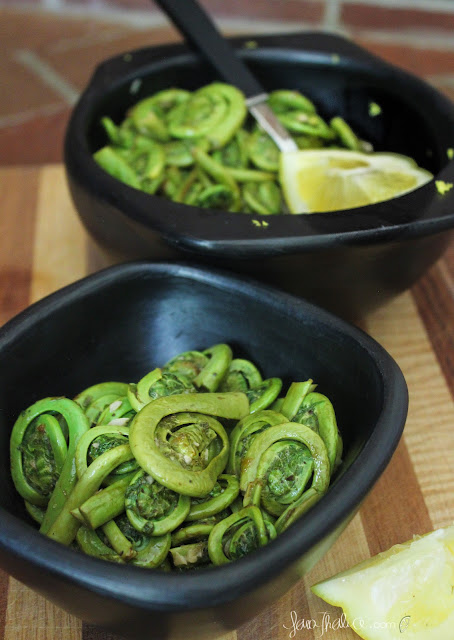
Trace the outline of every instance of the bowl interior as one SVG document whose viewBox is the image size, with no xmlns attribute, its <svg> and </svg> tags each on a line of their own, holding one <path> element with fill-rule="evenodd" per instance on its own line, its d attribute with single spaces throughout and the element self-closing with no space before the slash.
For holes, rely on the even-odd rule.
<svg viewBox="0 0 454 640">
<path fill-rule="evenodd" d="M 189 349 L 202 349 L 219 342 L 229 342 L 237 356 L 250 358 L 257 363 L 265 377 L 281 376 L 287 386 L 291 381 L 312 378 L 318 385 L 318 390 L 332 399 L 345 445 L 344 461 L 338 479 L 345 473 L 373 434 L 384 408 L 385 386 L 380 362 L 381 350 L 369 338 L 321 311 L 291 297 L 196 269 L 148 264 L 141 267 L 127 266 L 113 268 L 69 288 L 29 310 L 0 334 L 0 442 L 0 458 L 1 506 L 28 522 L 21 500 L 13 488 L 9 473 L 8 444 L 12 424 L 21 410 L 42 397 L 64 395 L 70 397 L 92 384 L 109 380 L 136 381 L 153 368 L 163 364 L 172 356 Z M 388 452 L 381 453 L 375 463 L 380 467 Z M 394 425 L 391 431 L 398 432 L 402 425 Z"/>
<path fill-rule="evenodd" d="M 264 48 L 254 51 L 241 51 L 240 54 L 267 91 L 283 88 L 299 90 L 314 101 L 320 114 L 327 119 L 337 115 L 342 116 L 362 139 L 370 141 L 376 151 L 392 151 L 410 156 L 421 166 L 436 174 L 447 163 L 446 139 L 440 135 L 443 125 L 430 115 L 430 91 L 428 86 L 425 94 L 421 83 L 414 86 L 408 74 L 399 75 L 392 67 L 371 59 L 366 63 L 363 58 L 333 56 L 331 51 L 315 54 L 302 50 L 285 49 L 285 38 L 280 48 Z M 109 115 L 117 123 L 122 121 L 128 109 L 139 100 L 165 88 L 178 87 L 193 90 L 217 79 L 210 67 L 193 54 L 181 54 L 159 58 L 128 73 L 126 67 L 122 77 L 114 78 L 94 102 L 87 122 L 86 139 L 89 150 L 93 152 L 108 142 L 100 121 L 102 116 Z M 381 107 L 380 116 L 370 116 L 370 106 L 373 102 Z"/>
</svg>

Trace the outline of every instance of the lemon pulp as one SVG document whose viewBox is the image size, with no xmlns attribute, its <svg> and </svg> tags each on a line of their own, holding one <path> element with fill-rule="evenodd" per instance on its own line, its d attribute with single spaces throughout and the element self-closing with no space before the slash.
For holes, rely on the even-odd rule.
<svg viewBox="0 0 454 640">
<path fill-rule="evenodd" d="M 424 184 L 433 178 L 431 173 L 417 166 L 413 160 L 405 156 L 392 153 L 362 153 L 348 150 L 326 149 L 317 149 L 282 153 L 280 157 L 280 180 L 287 205 L 291 213 L 308 213 L 334 211 L 354 208 L 390 199 L 408 192 Z"/>
<path fill-rule="evenodd" d="M 342 607 L 348 623 L 359 636 L 367 640 L 454 640 L 454 525 L 398 545 L 348 570 L 312 586 L 313 592 L 328 603 Z"/>
</svg>

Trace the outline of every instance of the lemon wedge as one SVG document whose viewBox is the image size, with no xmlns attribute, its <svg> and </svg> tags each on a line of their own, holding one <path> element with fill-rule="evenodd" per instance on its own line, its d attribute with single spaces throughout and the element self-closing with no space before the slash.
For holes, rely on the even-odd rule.
<svg viewBox="0 0 454 640">
<path fill-rule="evenodd" d="M 313 586 L 312 591 L 325 601 L 333 605 L 342 607 L 348 624 L 362 639 L 370 640 L 454 640 L 454 525 L 413 539 L 405 543 L 396 545 L 384 552 Z"/>
<path fill-rule="evenodd" d="M 286 202 L 290 212 L 295 214 L 333 211 L 354 208 L 390 199 L 413 190 L 431 180 L 433 176 L 430 172 L 419 167 L 412 159 L 402 155 L 391 153 L 364 153 L 346 150 L 330 149 L 316 149 L 282 153 L 280 157 L 280 180 Z"/>
</svg>

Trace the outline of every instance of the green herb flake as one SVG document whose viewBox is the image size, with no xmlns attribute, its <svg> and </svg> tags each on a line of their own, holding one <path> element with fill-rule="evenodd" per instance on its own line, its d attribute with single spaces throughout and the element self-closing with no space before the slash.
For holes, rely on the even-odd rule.
<svg viewBox="0 0 454 640">
<path fill-rule="evenodd" d="M 252 219 L 252 224 L 253 224 L 258 227 L 262 226 L 260 221 L 256 219 Z"/>
<path fill-rule="evenodd" d="M 436 179 L 435 184 L 437 190 L 440 195 L 444 195 L 453 187 L 453 183 L 448 183 L 442 180 L 437 180 Z"/>
<path fill-rule="evenodd" d="M 265 221 L 262 221 L 262 227 L 268 227 L 269 225 L 269 223 Z"/>
<path fill-rule="evenodd" d="M 249 40 L 245 42 L 244 41 L 243 47 L 247 49 L 256 49 L 258 46 L 258 42 L 254 40 Z"/>
<path fill-rule="evenodd" d="M 454 149 L 451 147 L 447 149 L 447 156 L 449 160 L 453 159 L 454 155 Z"/>
<path fill-rule="evenodd" d="M 375 102 L 370 102 L 369 104 L 369 108 L 368 113 L 369 111 L 369 116 L 374 117 L 375 117 L 381 114 L 382 110 L 380 106 Z"/>
</svg>

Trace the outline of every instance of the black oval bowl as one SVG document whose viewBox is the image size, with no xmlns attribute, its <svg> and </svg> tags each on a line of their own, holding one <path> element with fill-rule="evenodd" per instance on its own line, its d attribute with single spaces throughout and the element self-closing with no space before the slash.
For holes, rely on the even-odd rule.
<svg viewBox="0 0 454 640">
<path fill-rule="evenodd" d="M 332 315 L 300 299 L 246 279 L 185 264 L 148 262 L 119 265 L 84 279 L 36 303 L 0 329 L 0 484 L 0 567 L 74 615 L 119 633 L 146 640 L 166 638 L 212 638 L 243 623 L 282 595 L 321 558 L 349 522 L 391 458 L 403 430 L 408 406 L 407 389 L 400 369 L 383 348 L 363 332 Z M 39 534 L 29 520 L 9 476 L 8 443 L 13 422 L 20 411 L 38 399 L 51 395 L 72 396 L 92 383 L 109 380 L 134 381 L 175 354 L 191 348 L 201 348 L 223 341 L 230 343 L 236 354 L 255 359 L 265 376 L 281 376 L 286 383 L 312 377 L 333 402 L 345 444 L 344 462 L 326 496 L 309 512 L 268 546 L 227 566 L 186 574 L 172 574 L 113 564 L 79 554 Z"/>
<path fill-rule="evenodd" d="M 99 120 L 105 114 L 120 123 L 128 108 L 140 99 L 166 87 L 177 86 L 194 89 L 215 79 L 209 67 L 183 45 L 142 49 L 104 62 L 97 70 L 73 112 L 67 131 L 64 156 L 70 190 L 83 224 L 112 260 L 140 258 L 171 258 L 186 253 L 203 262 L 246 273 L 314 301 L 350 319 L 359 317 L 413 284 L 444 251 L 454 226 L 454 189 L 441 197 L 433 181 L 411 193 L 390 201 L 338 213 L 254 217 L 269 223 L 266 227 L 258 226 L 253 215 L 241 215 L 183 205 L 133 189 L 106 174 L 92 159 L 92 153 L 107 142 Z M 375 149 L 407 154 L 444 181 L 454 182 L 454 164 L 448 161 L 448 149 L 454 147 L 454 105 L 428 84 L 379 59 L 342 37 L 318 33 L 255 37 L 256 49 L 246 49 L 244 38 L 233 40 L 238 52 L 267 89 L 284 88 L 299 89 L 312 98 L 325 118 L 342 115 L 363 138 L 372 142 Z M 374 118 L 368 114 L 371 101 L 379 104 L 383 112 Z"/>
</svg>

